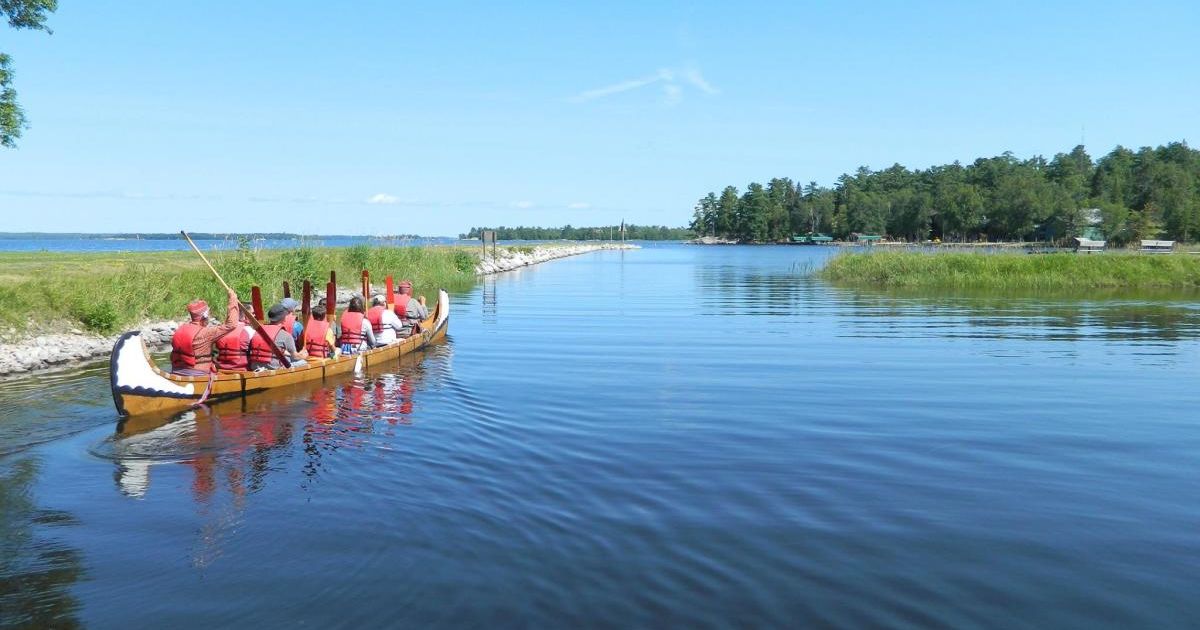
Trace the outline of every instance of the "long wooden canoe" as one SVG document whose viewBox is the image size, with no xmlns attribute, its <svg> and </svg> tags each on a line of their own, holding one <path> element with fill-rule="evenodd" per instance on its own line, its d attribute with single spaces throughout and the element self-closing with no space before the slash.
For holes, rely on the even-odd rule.
<svg viewBox="0 0 1200 630">
<path fill-rule="evenodd" d="M 401 356 L 422 348 L 445 337 L 448 329 L 449 297 L 445 290 L 439 290 L 438 299 L 429 317 L 420 326 L 422 332 L 383 347 L 337 358 L 312 359 L 304 366 L 255 372 L 220 372 L 213 381 L 208 400 L 217 401 L 240 397 L 270 389 L 318 379 L 396 360 Z M 187 409 L 199 401 L 209 382 L 208 377 L 174 375 L 157 367 L 139 330 L 123 334 L 115 344 L 110 360 L 110 377 L 112 392 L 117 411 L 122 416 L 134 416 Z"/>
</svg>

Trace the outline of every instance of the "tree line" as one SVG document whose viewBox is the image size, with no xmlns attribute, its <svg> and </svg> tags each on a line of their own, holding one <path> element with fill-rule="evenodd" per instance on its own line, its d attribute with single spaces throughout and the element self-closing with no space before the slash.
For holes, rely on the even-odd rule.
<svg viewBox="0 0 1200 630">
<path fill-rule="evenodd" d="M 459 236 L 463 239 L 480 239 L 484 230 L 495 230 L 497 240 L 604 240 L 621 238 L 621 225 L 615 225 L 596 227 L 574 227 L 567 225 L 562 227 L 528 227 L 524 226 L 510 227 L 501 226 L 496 228 L 482 227 L 473 227 L 465 234 Z M 671 228 L 667 226 L 624 224 L 625 238 L 629 240 L 684 240 L 693 237 L 692 231 L 687 228 Z"/>
<path fill-rule="evenodd" d="M 765 185 L 751 182 L 743 193 L 732 185 L 698 200 L 690 227 L 698 234 L 750 242 L 773 242 L 808 233 L 822 233 L 845 239 L 857 234 L 872 234 L 913 241 L 937 238 L 948 241 L 1066 240 L 1072 237 L 1096 233 L 1115 244 L 1160 237 L 1183 241 L 1200 239 L 1200 152 L 1179 141 L 1161 146 L 1133 150 L 1119 146 L 1094 162 L 1082 145 L 1047 160 L 1039 155 L 1021 161 L 1008 152 L 996 157 L 980 158 L 965 166 L 958 162 L 913 171 L 899 164 L 879 171 L 861 167 L 852 174 L 843 174 L 831 189 L 812 182 L 801 185 L 787 178 L 774 178 Z"/>
</svg>

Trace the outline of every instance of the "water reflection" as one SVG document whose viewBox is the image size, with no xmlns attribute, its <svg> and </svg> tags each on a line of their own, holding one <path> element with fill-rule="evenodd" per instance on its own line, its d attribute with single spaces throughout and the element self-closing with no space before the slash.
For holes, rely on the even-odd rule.
<svg viewBox="0 0 1200 630">
<path fill-rule="evenodd" d="M 1176 290 L 1156 291 L 1104 290 L 1038 292 L 939 289 L 903 290 L 876 290 L 833 287 L 810 276 L 808 265 L 801 261 L 788 267 L 762 268 L 733 265 L 697 265 L 694 276 L 702 314 L 723 316 L 744 315 L 820 315 L 830 311 L 841 320 L 837 336 L 874 336 L 1070 340 L 1089 338 L 1131 342 L 1173 342 L 1200 338 L 1200 293 Z"/>
<path fill-rule="evenodd" d="M 76 615 L 79 605 L 70 588 L 84 576 L 82 553 L 49 535 L 54 528 L 78 525 L 76 519 L 68 512 L 37 507 L 33 491 L 39 472 L 40 461 L 31 456 L 0 463 L 0 627 L 81 627 Z"/>
</svg>

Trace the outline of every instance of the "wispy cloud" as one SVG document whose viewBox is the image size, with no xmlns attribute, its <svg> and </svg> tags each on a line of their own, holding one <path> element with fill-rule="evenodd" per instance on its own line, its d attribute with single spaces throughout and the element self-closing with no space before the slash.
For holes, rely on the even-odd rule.
<svg viewBox="0 0 1200 630">
<path fill-rule="evenodd" d="M 568 204 L 568 209 L 578 210 L 587 209 L 591 208 L 591 204 L 584 202 L 573 202 Z"/>
<path fill-rule="evenodd" d="M 385 193 L 378 193 L 366 199 L 366 203 L 380 205 L 394 205 L 400 203 L 400 199 L 396 196 Z"/>
<path fill-rule="evenodd" d="M 698 68 L 690 66 L 680 70 L 669 68 L 661 68 L 654 74 L 584 91 L 568 98 L 568 102 L 583 103 L 651 86 L 660 86 L 660 91 L 664 102 L 670 106 L 680 102 L 685 94 L 681 83 L 695 88 L 708 95 L 713 95 L 719 92 L 714 86 L 705 79 Z"/>
<path fill-rule="evenodd" d="M 509 203 L 510 207 L 521 209 L 528 209 L 534 207 L 535 205 L 532 201 L 524 200 L 516 201 Z"/>
</svg>

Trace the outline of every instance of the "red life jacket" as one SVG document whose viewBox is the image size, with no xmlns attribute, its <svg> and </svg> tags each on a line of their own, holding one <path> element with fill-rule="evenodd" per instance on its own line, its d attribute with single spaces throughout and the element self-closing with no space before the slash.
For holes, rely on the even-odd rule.
<svg viewBox="0 0 1200 630">
<path fill-rule="evenodd" d="M 325 321 L 321 321 L 313 319 L 307 325 L 304 332 L 304 338 L 305 346 L 309 355 L 316 358 L 323 358 L 329 356 L 330 350 L 328 343 L 326 339 L 326 334 L 329 329 L 329 323 Z"/>
<path fill-rule="evenodd" d="M 364 341 L 364 337 L 362 333 L 361 326 L 364 314 L 359 312 L 346 311 L 341 318 L 341 333 L 340 344 L 348 344 L 357 347 Z"/>
<path fill-rule="evenodd" d="M 285 329 L 282 324 L 272 324 L 262 326 L 263 334 L 256 334 L 251 341 L 250 346 L 250 358 L 251 362 L 265 364 L 277 360 L 271 347 L 275 344 L 275 340 L 279 332 Z"/>
<path fill-rule="evenodd" d="M 407 294 L 400 294 L 395 296 L 394 313 L 400 318 L 402 322 L 407 319 L 407 304 L 411 299 L 412 296 Z"/>
<path fill-rule="evenodd" d="M 285 317 L 282 324 L 283 329 L 295 337 L 293 333 L 296 320 L 294 313 L 288 313 Z"/>
<path fill-rule="evenodd" d="M 367 311 L 366 316 L 370 322 L 374 333 L 379 336 L 383 329 L 382 320 L 382 316 L 386 309 L 384 306 L 373 306 Z"/>
<path fill-rule="evenodd" d="M 246 326 L 239 323 L 234 330 L 218 339 L 216 346 L 218 351 L 216 364 L 219 370 L 236 371 L 246 371 L 248 367 L 251 341 L 246 337 Z"/>
<path fill-rule="evenodd" d="M 178 327 L 172 338 L 171 366 L 173 370 L 184 369 L 195 369 L 198 363 L 207 363 L 209 359 L 198 361 L 194 351 L 193 343 L 196 335 L 204 327 L 198 322 L 187 322 Z"/>
</svg>

